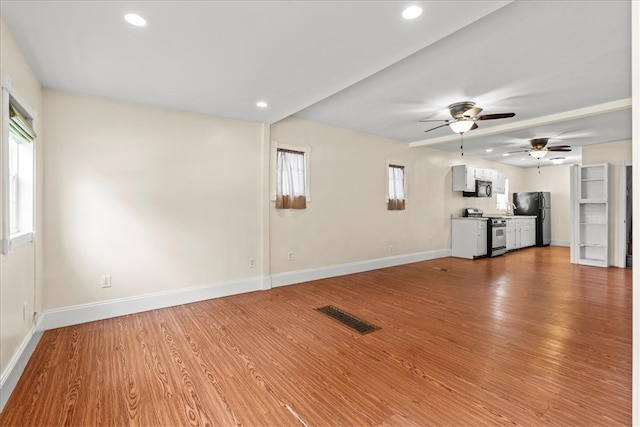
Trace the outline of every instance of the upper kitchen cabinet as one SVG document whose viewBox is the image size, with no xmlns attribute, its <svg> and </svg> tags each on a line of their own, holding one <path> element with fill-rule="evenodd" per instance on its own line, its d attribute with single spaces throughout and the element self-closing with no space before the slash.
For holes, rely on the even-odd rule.
<svg viewBox="0 0 640 427">
<path fill-rule="evenodd" d="M 476 180 L 480 180 L 491 181 L 492 177 L 493 171 L 489 169 L 475 168 L 475 176 Z"/>
<path fill-rule="evenodd" d="M 457 165 L 452 167 L 452 191 L 462 191 L 466 192 L 475 191 L 476 168 L 465 165 Z"/>
<path fill-rule="evenodd" d="M 573 211 L 574 229 L 576 237 L 571 248 L 575 255 L 571 259 L 580 264 L 605 267 L 610 265 L 610 212 L 609 165 L 605 163 L 591 165 L 575 166 L 573 177 L 575 181 L 573 187 L 578 193 L 574 203 Z"/>
<path fill-rule="evenodd" d="M 476 180 L 485 181 L 490 181 L 492 185 L 492 192 L 498 194 L 505 194 L 505 174 L 495 170 L 478 168 L 466 165 L 457 165 L 452 167 L 452 191 L 472 192 L 476 190 Z"/>
</svg>

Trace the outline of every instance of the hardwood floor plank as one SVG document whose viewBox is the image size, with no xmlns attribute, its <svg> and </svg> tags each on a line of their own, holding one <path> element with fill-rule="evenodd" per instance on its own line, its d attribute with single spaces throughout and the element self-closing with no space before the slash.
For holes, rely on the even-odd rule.
<svg viewBox="0 0 640 427">
<path fill-rule="evenodd" d="M 508 425 L 539 426 L 593 425 L 598 427 L 631 424 L 631 271 L 617 268 L 604 269 L 569 264 L 567 248 L 550 247 L 521 250 L 491 259 L 468 260 L 445 258 L 135 314 L 46 332 L 0 417 L 0 425 L 110 425 L 339 426 Z M 364 337 L 313 309 L 330 304 L 383 328 Z"/>
</svg>

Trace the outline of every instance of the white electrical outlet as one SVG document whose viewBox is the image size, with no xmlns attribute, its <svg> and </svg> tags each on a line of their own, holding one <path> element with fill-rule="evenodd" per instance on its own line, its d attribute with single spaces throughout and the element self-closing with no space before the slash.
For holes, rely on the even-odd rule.
<svg viewBox="0 0 640 427">
<path fill-rule="evenodd" d="M 388 249 L 389 253 L 392 253 L 394 249 L 393 245 L 389 245 Z"/>
<path fill-rule="evenodd" d="M 255 258 L 251 257 L 250 259 L 249 257 L 249 268 L 255 268 L 256 264 L 256 262 Z"/>
<path fill-rule="evenodd" d="M 111 276 L 109 275 L 103 275 L 101 279 L 101 287 L 104 288 L 110 288 L 111 286 Z"/>
<path fill-rule="evenodd" d="M 287 254 L 287 260 L 289 261 L 293 261 L 294 257 L 294 255 L 293 251 L 289 251 Z"/>
</svg>

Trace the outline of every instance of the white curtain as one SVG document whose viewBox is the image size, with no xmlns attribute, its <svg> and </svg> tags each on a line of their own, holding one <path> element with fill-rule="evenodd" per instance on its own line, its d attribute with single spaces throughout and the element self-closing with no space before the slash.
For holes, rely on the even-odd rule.
<svg viewBox="0 0 640 427">
<path fill-rule="evenodd" d="M 305 173 L 305 162 L 304 153 L 288 150 L 278 149 L 277 154 L 276 194 L 276 208 L 285 209 L 302 209 L 306 208 Z"/>
<path fill-rule="evenodd" d="M 388 175 L 389 177 L 389 182 L 388 184 L 389 190 L 388 199 L 389 197 L 388 208 L 390 210 L 403 210 L 405 209 L 404 174 L 404 166 L 389 165 Z"/>
</svg>

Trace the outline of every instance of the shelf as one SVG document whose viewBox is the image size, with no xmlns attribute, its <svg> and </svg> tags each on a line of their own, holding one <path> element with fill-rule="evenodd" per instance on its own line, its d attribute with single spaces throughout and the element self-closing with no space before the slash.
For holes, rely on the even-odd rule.
<svg viewBox="0 0 640 427">
<path fill-rule="evenodd" d="M 580 225 L 584 225 L 588 226 L 595 225 L 602 226 L 606 226 L 609 224 L 603 223 L 597 222 L 599 223 L 593 222 L 581 222 Z"/>
<path fill-rule="evenodd" d="M 581 182 L 585 182 L 598 181 L 604 181 L 604 178 L 583 178 L 582 180 L 581 178 Z"/>
<path fill-rule="evenodd" d="M 579 203 L 584 204 L 604 204 L 608 202 L 604 199 L 581 199 L 580 198 Z"/>
<path fill-rule="evenodd" d="M 580 243 L 579 246 L 581 247 L 600 248 L 606 249 L 608 246 L 609 245 L 603 244 L 594 244 L 584 243 Z"/>
</svg>

